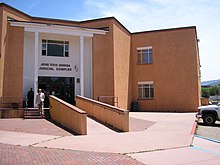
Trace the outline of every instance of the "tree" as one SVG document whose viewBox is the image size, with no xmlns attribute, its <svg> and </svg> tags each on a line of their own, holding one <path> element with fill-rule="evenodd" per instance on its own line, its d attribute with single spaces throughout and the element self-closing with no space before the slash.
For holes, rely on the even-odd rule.
<svg viewBox="0 0 220 165">
<path fill-rule="evenodd" d="M 201 92 L 202 90 L 202 97 L 209 98 L 209 96 L 213 96 L 217 94 L 219 94 L 220 89 L 220 85 L 211 87 L 208 88 L 202 87 Z"/>
<path fill-rule="evenodd" d="M 210 88 L 210 92 L 209 92 L 211 96 L 213 96 L 217 94 L 218 94 L 219 90 L 220 90 L 220 86 L 214 86 Z"/>
<path fill-rule="evenodd" d="M 202 92 L 202 97 L 209 98 L 210 95 L 209 88 L 204 88 L 203 86 L 201 90 Z"/>
</svg>

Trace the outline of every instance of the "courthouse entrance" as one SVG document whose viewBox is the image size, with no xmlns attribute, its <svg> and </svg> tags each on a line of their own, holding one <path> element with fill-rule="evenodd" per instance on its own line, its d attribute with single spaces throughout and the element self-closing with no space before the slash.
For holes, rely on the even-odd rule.
<svg viewBox="0 0 220 165">
<path fill-rule="evenodd" d="M 75 103 L 75 78 L 73 77 L 43 77 L 39 76 L 38 79 L 38 89 L 43 89 L 44 92 L 46 97 L 45 98 L 45 107 L 49 107 L 49 95 L 53 95 L 69 103 L 74 105 Z"/>
</svg>

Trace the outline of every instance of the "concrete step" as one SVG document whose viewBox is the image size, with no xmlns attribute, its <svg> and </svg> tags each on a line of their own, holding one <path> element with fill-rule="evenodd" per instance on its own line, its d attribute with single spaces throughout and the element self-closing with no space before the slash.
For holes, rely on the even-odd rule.
<svg viewBox="0 0 220 165">
<path fill-rule="evenodd" d="M 39 116 L 40 115 L 39 111 L 27 111 L 26 113 L 25 111 L 25 116 Z"/>
<path fill-rule="evenodd" d="M 45 108 L 44 110 L 44 114 L 43 117 L 41 116 L 39 111 L 38 108 L 29 108 L 25 109 L 24 115 L 24 119 L 36 119 L 43 118 L 50 119 L 50 115 L 49 108 Z"/>
<path fill-rule="evenodd" d="M 26 115 L 25 114 L 24 119 L 41 119 L 45 117 L 39 116 L 41 115 L 37 116 L 32 116 Z"/>
</svg>

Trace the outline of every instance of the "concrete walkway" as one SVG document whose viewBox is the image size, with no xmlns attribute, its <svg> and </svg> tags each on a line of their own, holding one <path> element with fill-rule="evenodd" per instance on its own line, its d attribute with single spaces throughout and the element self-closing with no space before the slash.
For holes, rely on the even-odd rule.
<svg viewBox="0 0 220 165">
<path fill-rule="evenodd" d="M 116 132 L 105 126 L 87 117 L 87 133 L 88 135 L 101 134 L 115 134 Z"/>
<path fill-rule="evenodd" d="M 2 135 L 0 138 L 0 142 L 4 143 L 13 144 L 13 136 L 14 138 L 16 133 L 19 136 L 25 139 L 25 145 L 33 145 L 39 147 L 55 148 L 76 150 L 87 151 L 104 152 L 119 153 L 133 153 L 137 152 L 150 151 L 180 147 L 188 146 L 191 144 L 193 135 L 190 134 L 192 127 L 194 123 L 194 114 L 190 113 L 185 114 L 165 113 L 130 113 L 130 117 L 138 119 L 147 120 L 156 123 L 142 131 L 131 132 L 125 133 L 117 133 L 102 125 L 88 118 L 88 136 L 61 136 L 50 136 L 46 135 L 42 136 L 35 134 L 34 133 L 32 137 L 28 132 L 26 138 L 24 133 L 19 133 L 13 132 L 14 133 L 7 132 L 0 132 L 2 134 L 8 135 L 6 140 Z M 19 140 L 15 140 L 15 145 L 19 144 Z M 40 131 L 37 127 L 32 127 Z M 23 145 L 23 142 L 21 141 L 20 145 Z M 48 129 L 48 133 L 50 133 Z M 4 141 L 7 140 L 11 141 Z"/>
<path fill-rule="evenodd" d="M 4 119 L 0 121 L 0 143 L 5 144 L 28 146 L 33 146 L 33 148 L 52 148 L 58 150 L 62 149 L 66 150 L 79 151 L 93 153 L 119 153 L 127 155 L 144 163 L 149 164 L 168 164 L 189 164 L 187 163 L 195 164 L 212 160 L 213 164 L 220 161 L 219 144 L 209 144 L 207 145 L 212 147 L 207 147 L 206 141 L 198 138 L 194 138 L 194 144 L 193 141 L 193 135 L 195 127 L 195 113 L 137 113 L 131 112 L 130 116 L 135 122 L 132 127 L 133 132 L 123 133 L 118 133 L 90 119 L 88 119 L 88 135 L 84 136 L 62 135 L 41 134 L 18 132 L 13 132 L 13 130 L 1 129 L 4 124 Z M 142 128 L 140 129 L 134 127 L 136 127 Z"/>
<path fill-rule="evenodd" d="M 153 125 L 147 129 L 143 131 L 132 132 L 124 133 L 111 133 L 113 132 L 102 134 L 89 134 L 86 136 L 68 136 L 57 139 L 50 141 L 43 142 L 35 145 L 36 146 L 41 147 L 56 148 L 87 151 L 103 152 L 120 153 L 129 153 L 158 150 L 189 146 L 191 144 L 193 135 L 190 133 L 192 129 L 194 122 L 194 114 L 174 114 L 168 113 L 164 114 L 160 113 L 131 113 L 130 116 L 136 118 L 148 119 L 157 123 Z"/>
<path fill-rule="evenodd" d="M 150 165 L 162 165 L 160 164 L 167 165 L 179 165 L 177 164 L 186 165 L 215 165 L 219 165 L 220 163 L 220 144 L 209 141 L 199 138 L 195 137 L 192 146 L 176 148 L 171 149 L 152 152 L 139 153 L 135 154 L 130 154 L 128 155 L 135 159 Z"/>
</svg>

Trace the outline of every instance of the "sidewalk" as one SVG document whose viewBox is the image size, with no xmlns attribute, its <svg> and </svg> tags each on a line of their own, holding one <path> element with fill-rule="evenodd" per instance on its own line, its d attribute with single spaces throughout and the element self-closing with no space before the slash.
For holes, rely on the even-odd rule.
<svg viewBox="0 0 220 165">
<path fill-rule="evenodd" d="M 186 165 L 208 165 L 206 164 L 213 165 L 219 165 L 220 161 L 220 144 L 208 141 L 203 139 L 197 138 L 195 136 L 194 140 L 193 145 L 188 147 L 183 147 L 171 149 L 152 152 L 139 153 L 135 154 L 130 154 L 128 155 L 135 159 L 150 165 L 162 165 L 160 164 L 167 165 L 175 165 L 179 164 Z"/>
<path fill-rule="evenodd" d="M 189 146 L 192 141 L 193 135 L 190 134 L 192 127 L 194 123 L 194 114 L 189 114 L 157 113 L 131 113 L 130 116 L 134 118 L 138 117 L 146 120 L 148 116 L 152 122 L 156 122 L 155 124 L 143 131 L 132 132 L 124 133 L 117 133 L 95 134 L 89 134 L 86 136 L 70 136 L 64 137 L 50 141 L 40 143 L 35 145 L 39 147 L 58 148 L 62 148 L 74 150 L 91 151 L 100 152 L 123 153 L 129 153 L 138 152 L 159 150 L 180 147 Z"/>
<path fill-rule="evenodd" d="M 154 124 L 146 129 L 141 131 L 132 132 L 124 133 L 117 133 L 99 124 L 88 118 L 88 136 L 70 136 L 57 135 L 59 136 L 47 136 L 49 135 L 53 135 L 50 131 L 48 126 L 45 126 L 47 131 L 48 131 L 48 135 L 43 132 L 45 136 L 41 136 L 34 134 L 27 134 L 26 138 L 24 133 L 8 132 L 1 132 L 2 136 L 0 138 L 0 142 L 3 143 L 11 144 L 15 143 L 15 145 L 19 144 L 17 138 L 13 140 L 16 134 L 21 137 L 21 145 L 23 144 L 22 139 L 25 139 L 25 145 L 32 145 L 38 147 L 57 148 L 62 149 L 66 149 L 86 151 L 104 152 L 119 153 L 128 153 L 159 150 L 180 147 L 188 146 L 191 144 L 193 135 L 190 135 L 191 130 L 194 122 L 194 114 L 190 113 L 185 114 L 171 113 L 130 113 L 130 117 L 137 119 L 140 119 L 152 122 L 154 122 Z M 33 129 L 38 130 L 42 132 L 43 129 L 38 129 L 38 127 L 32 127 Z M 7 140 L 3 138 L 7 136 Z M 2 124 L 0 120 L 0 127 Z M 42 137 L 42 141 L 40 140 Z"/>
<path fill-rule="evenodd" d="M 194 156 L 196 157 L 194 164 L 200 160 L 204 162 L 212 158 L 213 163 L 218 162 L 220 157 L 218 154 L 218 146 L 213 157 L 213 153 L 203 152 L 204 156 L 200 158 L 198 152 L 202 152 L 200 151 L 196 150 L 200 147 L 205 148 L 201 145 L 198 144 L 194 139 L 195 147 L 188 147 L 192 144 L 193 136 L 193 127 L 195 119 L 195 113 L 136 113 L 132 112 L 130 115 L 132 128 L 132 132 L 124 133 L 118 133 L 90 119 L 87 120 L 88 124 L 88 135 L 84 136 L 74 136 L 70 134 L 53 134 L 47 129 L 48 133 L 47 134 L 40 128 L 42 134 L 37 134 L 35 131 L 31 133 L 18 132 L 12 129 L 8 130 L 3 126 L 4 120 L 0 120 L 0 134 L 1 152 L 3 151 L 2 147 L 7 149 L 14 148 L 18 150 L 32 150 L 29 152 L 35 152 L 35 150 L 45 150 L 45 152 L 49 152 L 53 150 L 57 152 L 67 151 L 74 155 L 79 154 L 80 159 L 89 161 L 86 155 L 90 155 L 91 154 L 93 161 L 103 159 L 103 161 L 111 157 L 111 152 L 114 158 L 123 160 L 126 159 L 133 162 L 130 164 L 137 164 L 141 162 L 148 164 L 159 164 L 169 162 L 170 164 L 180 162 L 183 164 L 189 162 L 193 164 Z M 184 159 L 181 155 L 188 157 L 190 159 Z M 75 159 L 69 158 L 67 159 L 71 162 Z M 32 146 L 24 149 L 23 146 Z M 206 142 L 200 140 L 201 144 Z M 128 164 L 128 162 L 124 163 L 118 163 L 121 164 Z M 22 145 L 20 146 L 13 146 L 15 145 Z M 169 159 L 173 160 L 171 163 Z M 2 153 L 7 155 L 8 153 Z M 171 158 L 175 157 L 175 159 Z M 17 119 L 10 119 L 13 120 Z"/>
</svg>

